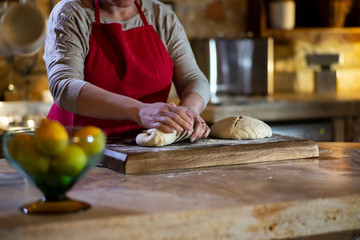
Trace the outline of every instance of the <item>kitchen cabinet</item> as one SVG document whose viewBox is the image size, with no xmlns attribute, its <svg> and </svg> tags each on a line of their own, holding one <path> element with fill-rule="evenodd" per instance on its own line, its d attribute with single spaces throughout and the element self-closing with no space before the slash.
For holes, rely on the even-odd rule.
<svg viewBox="0 0 360 240">
<path fill-rule="evenodd" d="M 270 27 L 269 20 L 269 2 L 272 0 L 248 0 L 248 8 L 247 29 L 249 33 L 255 37 L 270 37 L 274 38 L 275 42 L 287 42 L 293 40 L 303 40 L 311 42 L 318 42 L 324 39 L 335 39 L 350 42 L 360 41 L 360 23 L 359 18 L 356 19 L 348 17 L 344 27 L 327 27 L 322 24 L 320 19 L 320 15 L 316 4 L 319 0 L 316 1 L 312 0 L 295 0 L 296 8 L 296 13 L 295 28 L 291 30 L 274 29 Z M 355 1 L 354 0 L 352 9 L 349 16 L 358 16 L 360 13 L 360 4 Z M 326 9 L 322 9 L 322 11 L 326 11 Z"/>
<path fill-rule="evenodd" d="M 146 240 L 177 239 L 293 239 L 353 239 L 360 235 L 360 164 L 351 160 L 352 150 L 360 148 L 360 143 L 318 143 L 321 155 L 316 158 L 256 164 L 250 164 L 183 171 L 172 171 L 149 174 L 126 175 L 104 168 L 94 168 L 69 192 L 69 196 L 89 203 L 93 206 L 83 213 L 42 216 L 26 216 L 19 211 L 18 206 L 39 199 L 41 193 L 19 175 L 4 159 L 0 159 L 0 240 L 35 239 L 69 240 L 76 239 L 142 239 Z"/>
</svg>

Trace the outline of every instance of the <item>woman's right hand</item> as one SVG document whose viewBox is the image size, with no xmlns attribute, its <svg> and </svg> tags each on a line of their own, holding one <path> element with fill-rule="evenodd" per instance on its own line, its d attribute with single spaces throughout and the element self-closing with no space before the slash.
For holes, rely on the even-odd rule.
<svg viewBox="0 0 360 240">
<path fill-rule="evenodd" d="M 155 128 L 165 133 L 170 133 L 174 130 L 180 132 L 184 130 L 188 131 L 189 133 L 193 130 L 194 120 L 186 114 L 185 109 L 179 108 L 174 104 L 170 103 L 163 103 L 159 102 L 150 104 L 144 103 L 139 107 L 138 118 L 137 123 L 146 128 Z"/>
</svg>

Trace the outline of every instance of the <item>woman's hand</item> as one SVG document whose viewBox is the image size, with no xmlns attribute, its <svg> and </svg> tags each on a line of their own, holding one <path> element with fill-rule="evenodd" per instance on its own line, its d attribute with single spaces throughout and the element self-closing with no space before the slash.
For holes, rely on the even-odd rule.
<svg viewBox="0 0 360 240">
<path fill-rule="evenodd" d="M 189 140 L 194 141 L 201 138 L 206 138 L 211 131 L 199 114 L 203 106 L 201 97 L 195 93 L 191 93 L 184 96 L 179 105 L 172 103 L 143 103 L 134 99 L 109 92 L 105 90 L 90 84 L 85 84 L 81 90 L 79 95 L 77 108 L 80 114 L 86 116 L 112 120 L 131 120 L 136 122 L 144 128 L 155 128 L 166 133 L 170 133 L 175 130 L 180 132 L 184 130 L 189 132 L 193 132 Z M 101 96 L 107 96 L 106 98 Z"/>
<path fill-rule="evenodd" d="M 194 119 L 187 109 L 178 107 L 172 103 L 161 103 L 159 102 L 150 104 L 144 103 L 139 107 L 138 118 L 137 123 L 146 128 L 154 128 L 158 129 L 163 132 L 167 133 L 171 133 L 175 130 L 179 132 L 185 130 L 189 132 L 193 131 Z"/>
<path fill-rule="evenodd" d="M 187 107 L 182 106 L 178 106 L 178 108 L 183 110 L 187 115 L 193 119 L 193 132 L 190 138 L 190 139 L 192 142 L 198 139 L 209 137 L 208 136 L 210 132 L 210 129 L 205 122 L 200 116 L 199 113 L 192 109 Z"/>
</svg>

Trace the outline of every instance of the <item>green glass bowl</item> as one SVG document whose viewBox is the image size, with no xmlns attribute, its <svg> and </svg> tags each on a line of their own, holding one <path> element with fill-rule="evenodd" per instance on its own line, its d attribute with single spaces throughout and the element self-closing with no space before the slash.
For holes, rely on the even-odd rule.
<svg viewBox="0 0 360 240">
<path fill-rule="evenodd" d="M 4 156 L 12 166 L 16 169 L 36 187 L 44 194 L 40 200 L 21 206 L 20 209 L 24 214 L 44 214 L 65 213 L 82 211 L 90 208 L 90 204 L 66 197 L 66 193 L 83 177 L 101 160 L 104 154 L 104 148 L 99 152 L 92 155 L 84 155 L 85 151 L 80 154 L 75 151 L 69 153 L 71 153 L 67 159 L 71 159 L 72 162 L 78 162 L 70 170 L 63 166 L 59 166 L 59 156 L 44 156 L 37 154 L 39 152 L 34 140 L 35 128 L 23 128 L 6 131 L 3 135 L 3 148 Z M 72 136 L 81 127 L 65 127 L 69 137 L 68 145 L 73 145 L 77 142 L 87 143 L 91 144 L 94 140 L 94 137 L 90 135 L 81 139 Z M 17 139 L 16 150 L 14 150 L 12 139 L 16 138 L 21 139 L 18 135 L 25 136 L 26 141 L 22 142 Z M 101 144 L 106 145 L 106 137 L 104 137 Z M 68 161 L 63 156 L 62 161 Z M 31 142 L 25 142 L 29 139 L 32 139 Z"/>
</svg>

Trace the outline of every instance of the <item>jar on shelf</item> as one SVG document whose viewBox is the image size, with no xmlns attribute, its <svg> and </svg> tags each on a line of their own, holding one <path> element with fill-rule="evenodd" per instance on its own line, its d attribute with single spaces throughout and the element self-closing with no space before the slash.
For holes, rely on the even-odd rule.
<svg viewBox="0 0 360 240">
<path fill-rule="evenodd" d="M 273 0 L 269 2 L 269 13 L 270 27 L 272 28 L 290 30 L 294 28 L 295 26 L 295 13 L 296 8 L 294 0 Z"/>
</svg>

